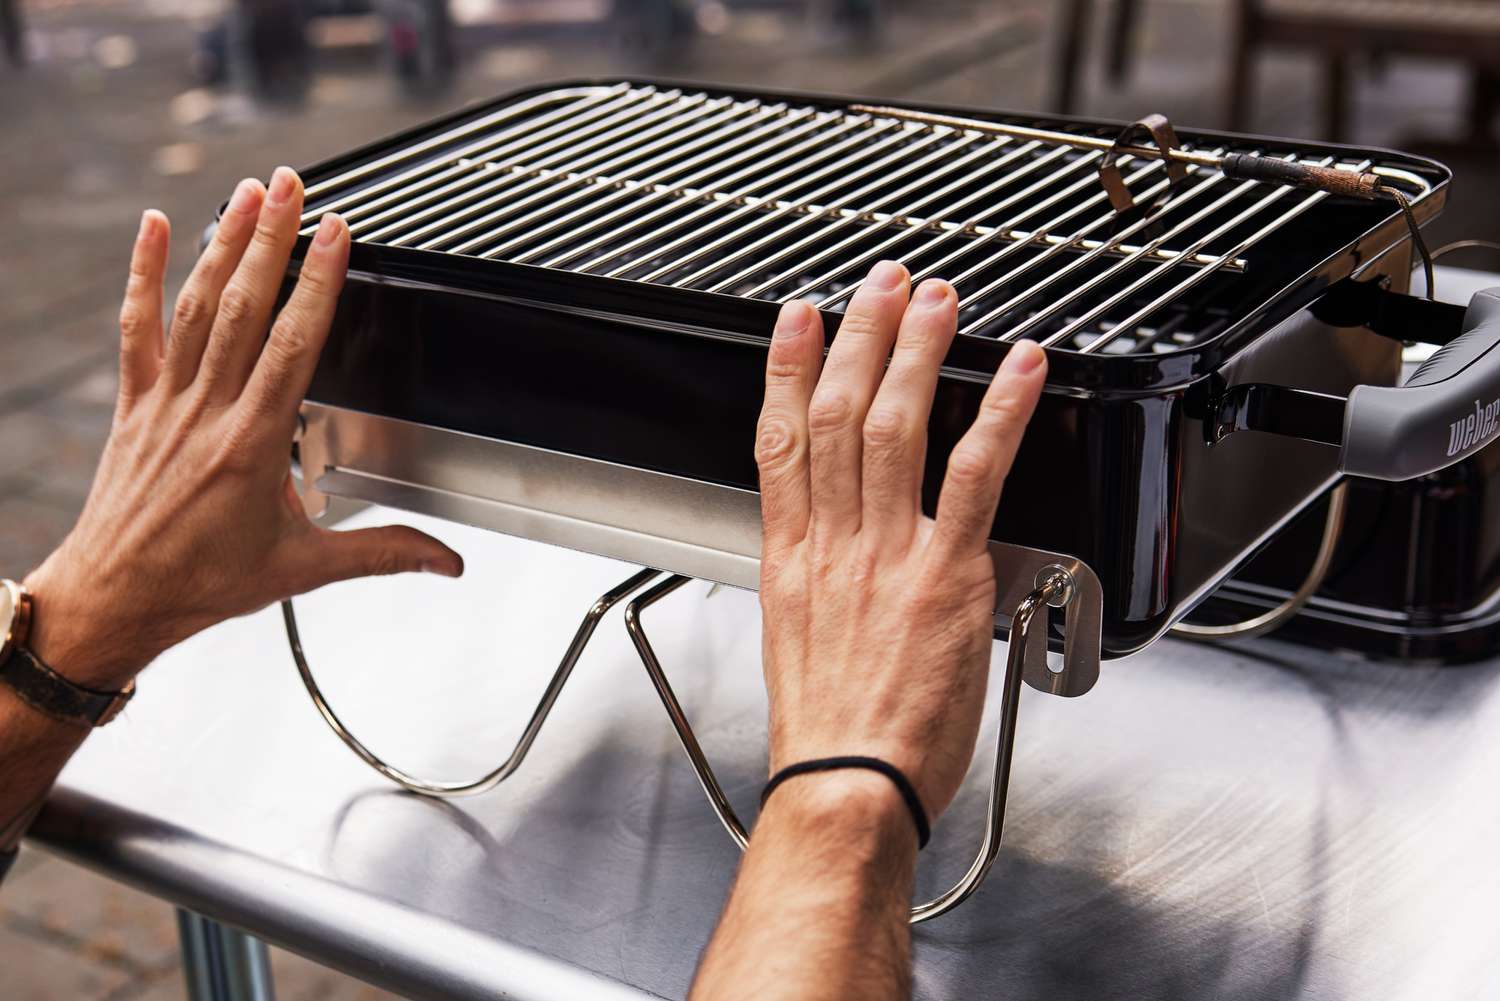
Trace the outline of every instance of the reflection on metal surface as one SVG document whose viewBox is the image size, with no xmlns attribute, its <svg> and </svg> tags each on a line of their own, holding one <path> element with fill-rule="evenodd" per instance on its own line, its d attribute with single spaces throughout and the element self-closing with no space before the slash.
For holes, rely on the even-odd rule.
<svg viewBox="0 0 1500 1001">
<path fill-rule="evenodd" d="M 1074 581 L 1066 569 L 1054 566 L 1015 607 L 1003 685 L 1004 694 L 983 841 L 974 862 L 956 884 L 930 901 L 912 907 L 910 921 L 916 924 L 944 914 L 966 900 L 979 886 L 999 856 L 1022 680 L 1029 646 L 1045 649 L 1045 643 L 1027 643 L 1031 622 L 1037 610 L 1053 605 L 1067 606 L 1078 593 Z M 625 621 L 632 640 L 703 789 L 721 824 L 742 851 L 747 847 L 749 836 L 713 771 L 649 641 L 641 617 L 645 609 L 680 588 L 690 579 L 676 574 L 634 598 L 625 608 Z"/>
</svg>

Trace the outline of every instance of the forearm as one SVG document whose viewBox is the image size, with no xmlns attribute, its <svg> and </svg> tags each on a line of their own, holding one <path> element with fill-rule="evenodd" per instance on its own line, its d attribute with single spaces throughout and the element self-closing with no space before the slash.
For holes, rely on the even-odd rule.
<svg viewBox="0 0 1500 1001">
<path fill-rule="evenodd" d="M 79 589 L 59 586 L 59 568 L 70 562 L 61 549 L 25 579 L 34 604 L 26 645 L 40 661 L 67 681 L 97 691 L 119 691 L 136 673 L 136 666 L 124 651 L 130 649 L 122 630 L 97 627 L 101 602 Z M 11 857 L 38 812 L 59 772 L 91 731 L 85 724 L 60 719 L 41 709 L 11 685 L 0 685 L 0 861 Z"/>
<path fill-rule="evenodd" d="M 803 1001 L 849 998 L 883 1001 L 908 997 L 910 940 L 908 919 L 917 841 L 909 815 L 887 778 L 874 774 L 841 772 L 793 779 L 776 790 L 759 819 L 720 924 L 705 953 L 692 992 L 693 1001 L 794 998 Z"/>
<path fill-rule="evenodd" d="M 0 856 L 7 856 L 14 851 L 42 805 L 57 775 L 88 734 L 83 728 L 54 721 L 26 704 L 9 688 L 0 685 Z"/>
</svg>

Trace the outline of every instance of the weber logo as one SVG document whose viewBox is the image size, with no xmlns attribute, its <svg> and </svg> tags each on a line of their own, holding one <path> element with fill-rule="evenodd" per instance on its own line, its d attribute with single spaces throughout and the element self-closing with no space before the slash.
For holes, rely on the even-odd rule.
<svg viewBox="0 0 1500 1001">
<path fill-rule="evenodd" d="M 1500 419 L 1500 400 L 1497 400 L 1483 406 L 1475 400 L 1474 411 L 1463 418 L 1450 424 L 1450 434 L 1447 455 L 1451 457 L 1475 444 L 1488 439 L 1495 431 Z"/>
</svg>

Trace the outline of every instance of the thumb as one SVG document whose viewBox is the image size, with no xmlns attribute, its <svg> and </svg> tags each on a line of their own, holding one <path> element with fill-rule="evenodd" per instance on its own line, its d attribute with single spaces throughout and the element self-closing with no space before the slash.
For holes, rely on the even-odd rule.
<svg viewBox="0 0 1500 1001">
<path fill-rule="evenodd" d="M 385 526 L 345 531 L 319 529 L 323 542 L 316 549 L 317 572 L 325 584 L 360 577 L 412 572 L 427 572 L 449 577 L 459 577 L 465 567 L 460 555 L 433 537 L 408 526 Z"/>
</svg>

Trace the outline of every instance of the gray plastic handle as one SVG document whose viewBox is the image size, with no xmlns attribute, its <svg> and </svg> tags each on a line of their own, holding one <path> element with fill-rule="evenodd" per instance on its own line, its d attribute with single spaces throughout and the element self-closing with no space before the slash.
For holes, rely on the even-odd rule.
<svg viewBox="0 0 1500 1001">
<path fill-rule="evenodd" d="M 1401 387 L 1359 386 L 1349 396 L 1345 410 L 1341 471 L 1347 474 L 1397 482 L 1436 472 L 1465 459 L 1494 440 L 1500 430 L 1500 349 L 1500 292 L 1499 288 L 1477 292 L 1469 303 L 1461 335 L 1438 350 Z"/>
</svg>

